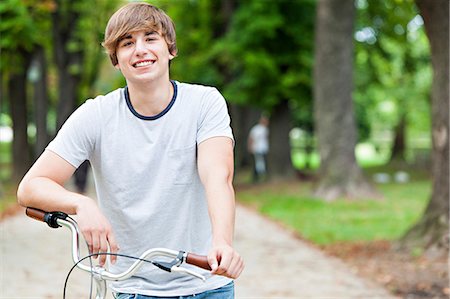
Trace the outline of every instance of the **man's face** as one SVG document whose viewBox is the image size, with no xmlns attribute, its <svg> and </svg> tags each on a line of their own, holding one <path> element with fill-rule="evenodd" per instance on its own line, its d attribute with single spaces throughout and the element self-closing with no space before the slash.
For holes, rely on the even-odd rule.
<svg viewBox="0 0 450 299">
<path fill-rule="evenodd" d="M 138 31 L 129 34 L 122 39 L 118 44 L 116 52 L 118 63 L 115 67 L 121 70 L 128 83 L 141 83 L 155 81 L 159 79 L 168 79 L 169 64 L 169 60 L 173 59 L 174 55 L 169 52 L 167 44 L 163 37 L 158 32 L 150 31 Z"/>
</svg>

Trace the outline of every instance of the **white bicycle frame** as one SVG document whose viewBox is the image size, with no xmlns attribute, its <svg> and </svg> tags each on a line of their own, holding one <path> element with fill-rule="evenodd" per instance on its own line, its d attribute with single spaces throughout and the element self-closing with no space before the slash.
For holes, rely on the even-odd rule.
<svg viewBox="0 0 450 299">
<path fill-rule="evenodd" d="M 77 223 L 65 214 L 60 212 L 53 212 L 49 213 L 28 207 L 25 214 L 37 220 L 46 222 L 50 227 L 55 228 L 62 226 L 67 227 L 72 232 L 72 259 L 76 267 L 92 275 L 96 285 L 96 299 L 105 299 L 107 291 L 107 281 L 121 281 L 130 278 L 140 267 L 146 260 L 151 261 L 156 257 L 168 257 L 174 259 L 172 263 L 167 263 L 162 267 L 157 263 L 152 263 L 166 271 L 188 274 L 205 281 L 205 277 L 193 271 L 179 266 L 184 262 L 210 271 L 206 256 L 202 256 L 181 251 L 177 251 L 165 248 L 154 248 L 146 251 L 126 270 L 120 273 L 112 273 L 100 266 L 92 266 L 84 264 L 80 262 L 80 232 Z"/>
</svg>

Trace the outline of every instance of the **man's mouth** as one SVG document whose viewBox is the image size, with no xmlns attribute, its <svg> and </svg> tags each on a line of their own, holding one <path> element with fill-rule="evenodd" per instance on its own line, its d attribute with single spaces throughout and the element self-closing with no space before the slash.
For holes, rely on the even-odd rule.
<svg viewBox="0 0 450 299">
<path fill-rule="evenodd" d="M 156 61 L 152 60 L 146 60 L 144 61 L 140 61 L 134 64 L 133 63 L 133 67 L 137 68 L 141 67 L 145 67 L 151 65 Z"/>
</svg>

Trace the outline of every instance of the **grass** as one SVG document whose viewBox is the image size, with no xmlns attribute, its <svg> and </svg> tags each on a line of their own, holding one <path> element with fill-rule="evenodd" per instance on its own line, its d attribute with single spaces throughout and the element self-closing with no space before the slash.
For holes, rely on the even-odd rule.
<svg viewBox="0 0 450 299">
<path fill-rule="evenodd" d="M 11 170 L 11 142 L 0 142 L 0 215 L 9 207 L 16 203 L 16 186 L 8 182 L 10 176 Z"/>
<path fill-rule="evenodd" d="M 0 142 L 0 163 L 9 163 L 11 160 L 11 143 L 9 142 Z"/>
<path fill-rule="evenodd" d="M 358 164 L 362 167 L 372 167 L 377 166 L 384 165 L 388 162 L 389 156 L 389 152 L 387 151 L 376 150 L 373 144 L 368 142 L 366 143 L 361 143 L 356 146 L 355 153 Z M 304 169 L 308 159 L 310 168 L 315 169 L 319 168 L 320 162 L 320 158 L 319 154 L 316 150 L 307 156 L 304 151 L 297 148 L 293 148 L 291 158 L 293 164 L 296 169 Z"/>
<path fill-rule="evenodd" d="M 384 200 L 348 200 L 342 199 L 331 202 L 327 202 L 311 197 L 312 183 L 299 182 L 293 183 L 281 183 L 242 190 L 238 190 L 237 197 L 240 202 L 253 206 L 266 215 L 294 229 L 301 236 L 317 244 L 327 245 L 339 242 L 354 241 L 392 240 L 400 237 L 421 215 L 429 198 L 431 188 L 429 180 L 423 180 L 402 184 L 391 184 L 379 185 L 378 190 L 384 194 Z"/>
<path fill-rule="evenodd" d="M 2 184 L 3 190 L 0 190 L 0 215 L 9 207 L 13 205 L 17 202 L 16 199 L 16 188 L 17 187 L 12 184 L 4 183 Z"/>
</svg>

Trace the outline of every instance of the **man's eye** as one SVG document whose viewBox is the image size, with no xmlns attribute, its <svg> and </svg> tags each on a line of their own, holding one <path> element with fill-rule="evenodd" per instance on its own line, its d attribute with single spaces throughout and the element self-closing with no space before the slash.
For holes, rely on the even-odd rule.
<svg viewBox="0 0 450 299">
<path fill-rule="evenodd" d="M 130 41 L 126 41 L 128 42 L 123 42 L 121 46 L 124 47 L 126 47 L 132 44 L 132 42 Z"/>
</svg>

